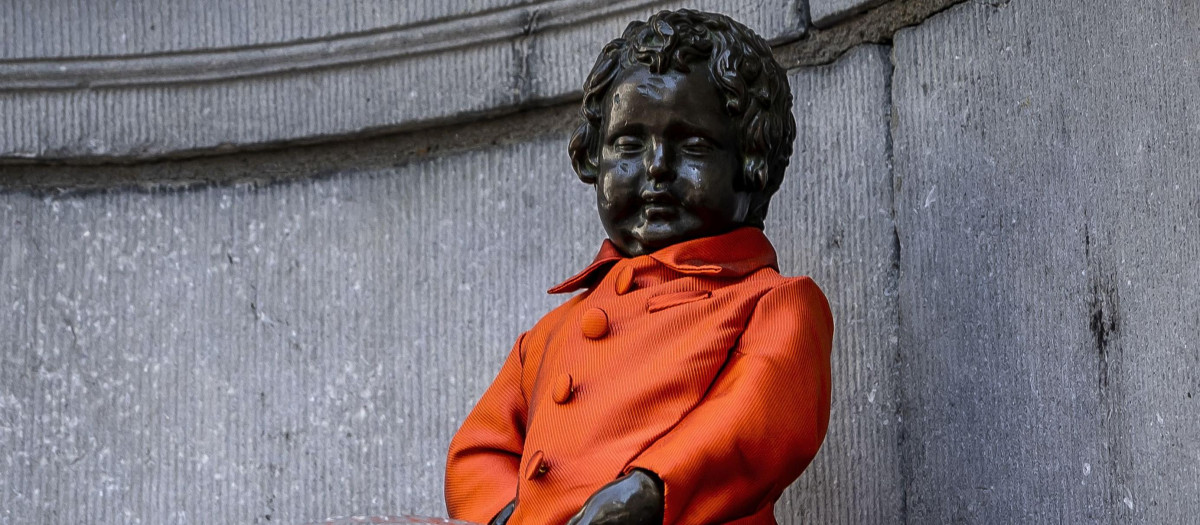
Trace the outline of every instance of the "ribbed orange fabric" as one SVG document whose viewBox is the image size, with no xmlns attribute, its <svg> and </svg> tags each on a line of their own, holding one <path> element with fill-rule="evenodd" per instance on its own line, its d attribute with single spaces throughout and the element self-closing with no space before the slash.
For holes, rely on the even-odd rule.
<svg viewBox="0 0 1200 525">
<path fill-rule="evenodd" d="M 772 506 L 784 489 L 806 468 L 823 441 L 828 423 L 833 320 L 824 295 L 808 277 L 784 278 L 777 272 L 775 251 L 759 229 L 743 228 L 724 235 L 680 243 L 643 257 L 623 258 L 607 240 L 590 267 L 550 291 L 560 293 L 588 288 L 548 314 L 518 340 L 498 375 L 453 439 L 447 460 L 446 499 L 450 517 L 485 523 L 519 493 L 511 523 L 523 525 L 563 524 L 596 489 L 636 467 L 655 472 L 665 483 L 665 524 L 775 523 Z"/>
</svg>

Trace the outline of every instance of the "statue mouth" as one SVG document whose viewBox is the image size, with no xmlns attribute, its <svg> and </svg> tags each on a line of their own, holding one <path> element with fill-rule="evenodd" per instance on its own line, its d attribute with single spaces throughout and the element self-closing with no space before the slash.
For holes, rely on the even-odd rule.
<svg viewBox="0 0 1200 525">
<path fill-rule="evenodd" d="M 669 204 L 659 203 L 648 203 L 643 208 L 643 216 L 648 220 L 658 220 L 674 218 L 677 214 L 675 206 Z"/>
<path fill-rule="evenodd" d="M 658 220 L 671 219 L 678 215 L 678 211 L 677 207 L 679 202 L 677 198 L 664 188 L 647 188 L 642 191 L 640 195 L 643 202 L 642 209 L 643 217 L 647 220 Z"/>
</svg>

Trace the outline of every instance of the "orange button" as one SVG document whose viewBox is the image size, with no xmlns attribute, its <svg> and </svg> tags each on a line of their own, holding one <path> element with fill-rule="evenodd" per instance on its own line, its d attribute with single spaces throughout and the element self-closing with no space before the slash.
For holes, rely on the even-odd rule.
<svg viewBox="0 0 1200 525">
<path fill-rule="evenodd" d="M 617 275 L 615 283 L 615 290 L 618 295 L 623 295 L 632 290 L 635 286 L 633 279 L 633 271 L 631 267 L 626 266 Z"/>
<path fill-rule="evenodd" d="M 531 457 L 527 465 L 525 476 L 526 480 L 532 480 L 546 474 L 549 470 L 549 464 L 545 461 L 543 452 L 538 449 Z"/>
<path fill-rule="evenodd" d="M 609 326 L 608 317 L 605 311 L 599 308 L 594 307 L 586 311 L 581 318 L 581 329 L 584 336 L 591 339 L 598 339 L 604 337 L 608 332 Z"/>
<path fill-rule="evenodd" d="M 563 404 L 570 400 L 573 394 L 574 388 L 572 375 L 563 373 L 557 377 L 553 389 L 553 397 L 555 402 L 559 404 Z"/>
</svg>

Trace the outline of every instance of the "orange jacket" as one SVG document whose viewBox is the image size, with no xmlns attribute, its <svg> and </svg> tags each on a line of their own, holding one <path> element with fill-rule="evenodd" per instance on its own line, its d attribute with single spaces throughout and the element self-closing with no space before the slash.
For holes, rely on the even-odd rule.
<svg viewBox="0 0 1200 525">
<path fill-rule="evenodd" d="M 563 524 L 600 487 L 636 467 L 652 471 L 664 481 L 665 524 L 774 523 L 773 506 L 783 490 L 804 471 L 825 437 L 829 414 L 832 317 L 824 295 L 809 277 L 780 277 L 773 248 L 759 229 L 743 228 L 723 235 L 683 242 L 648 255 L 625 259 L 607 240 L 589 268 L 550 291 L 557 294 L 588 288 L 542 318 L 531 330 L 521 335 L 497 376 L 455 436 L 449 449 L 445 488 L 450 517 L 485 523 L 519 494 L 513 525 Z"/>
</svg>

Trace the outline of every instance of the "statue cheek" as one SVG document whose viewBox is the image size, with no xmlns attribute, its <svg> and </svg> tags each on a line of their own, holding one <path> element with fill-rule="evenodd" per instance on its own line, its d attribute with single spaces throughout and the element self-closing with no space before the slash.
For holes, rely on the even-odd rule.
<svg viewBox="0 0 1200 525">
<path fill-rule="evenodd" d="M 621 159 L 613 164 L 613 175 L 624 180 L 635 179 L 641 174 L 643 163 L 639 160 L 625 159 Z"/>
<path fill-rule="evenodd" d="M 597 188 L 605 199 L 612 200 L 628 199 L 630 195 L 636 195 L 638 189 L 638 163 L 627 160 L 622 160 L 612 164 L 602 174 Z"/>
<path fill-rule="evenodd" d="M 610 172 L 603 174 L 597 184 L 597 204 L 600 209 L 610 211 L 622 208 L 622 202 L 628 199 L 624 196 L 626 192 L 620 178 Z"/>
</svg>

